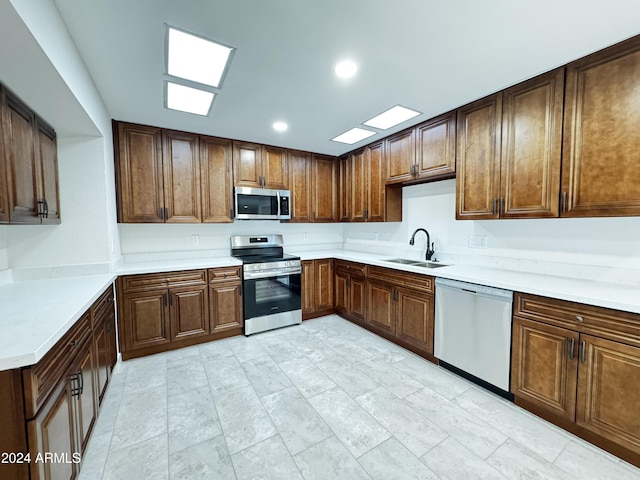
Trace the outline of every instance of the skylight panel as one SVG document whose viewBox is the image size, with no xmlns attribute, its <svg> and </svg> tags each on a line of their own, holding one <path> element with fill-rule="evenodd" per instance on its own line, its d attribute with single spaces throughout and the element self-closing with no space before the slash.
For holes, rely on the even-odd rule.
<svg viewBox="0 0 640 480">
<path fill-rule="evenodd" d="M 331 139 L 332 141 L 349 144 L 354 144 L 371 136 L 376 134 L 376 132 L 355 127 L 349 130 Z"/>
<path fill-rule="evenodd" d="M 167 82 L 167 108 L 204 116 L 208 115 L 215 94 L 214 93 L 169 82 Z"/>
<path fill-rule="evenodd" d="M 364 125 L 380 129 L 385 130 L 404 122 L 421 114 L 420 112 L 398 105 L 397 105 L 363 123 Z"/>
</svg>

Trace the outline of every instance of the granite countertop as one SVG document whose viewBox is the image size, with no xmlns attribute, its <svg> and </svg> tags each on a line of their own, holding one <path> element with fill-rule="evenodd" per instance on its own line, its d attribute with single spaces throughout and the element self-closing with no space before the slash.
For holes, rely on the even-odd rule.
<svg viewBox="0 0 640 480">
<path fill-rule="evenodd" d="M 113 274 L 54 278 L 10 283 L 0 286 L 0 329 L 3 333 L 0 337 L 0 371 L 27 366 L 37 363 L 90 307 L 100 295 L 117 277 Z"/>
</svg>

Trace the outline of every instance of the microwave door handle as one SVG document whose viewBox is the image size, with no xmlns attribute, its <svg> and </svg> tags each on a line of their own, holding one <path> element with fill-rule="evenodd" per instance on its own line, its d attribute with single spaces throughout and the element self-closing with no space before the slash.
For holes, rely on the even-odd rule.
<svg viewBox="0 0 640 480">
<path fill-rule="evenodd" d="M 279 219 L 281 216 L 281 207 L 280 196 L 280 192 L 278 191 L 276 192 L 277 204 L 277 218 Z"/>
</svg>

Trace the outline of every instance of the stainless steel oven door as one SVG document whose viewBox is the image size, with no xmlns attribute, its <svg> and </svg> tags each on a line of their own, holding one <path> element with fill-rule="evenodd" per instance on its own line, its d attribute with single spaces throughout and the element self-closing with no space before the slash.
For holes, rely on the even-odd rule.
<svg viewBox="0 0 640 480">
<path fill-rule="evenodd" d="M 301 274 L 298 266 L 295 273 L 286 272 L 282 273 L 267 273 L 245 274 L 243 284 L 244 320 L 302 309 L 301 308 Z"/>
</svg>

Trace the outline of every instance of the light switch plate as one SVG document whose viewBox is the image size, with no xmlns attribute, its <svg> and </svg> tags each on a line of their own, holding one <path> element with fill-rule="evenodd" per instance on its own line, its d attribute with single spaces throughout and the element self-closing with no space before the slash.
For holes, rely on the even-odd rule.
<svg viewBox="0 0 640 480">
<path fill-rule="evenodd" d="M 470 235 L 469 238 L 469 247 L 472 248 L 479 248 L 486 249 L 487 247 L 487 236 L 485 235 Z"/>
</svg>

